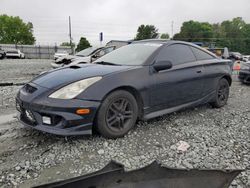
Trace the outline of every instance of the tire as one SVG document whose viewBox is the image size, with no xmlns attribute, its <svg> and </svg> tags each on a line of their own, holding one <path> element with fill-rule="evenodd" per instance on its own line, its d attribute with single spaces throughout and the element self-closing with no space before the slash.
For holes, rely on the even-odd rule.
<svg viewBox="0 0 250 188">
<path fill-rule="evenodd" d="M 216 89 L 216 95 L 213 101 L 213 102 L 209 103 L 215 108 L 219 108 L 222 107 L 227 104 L 228 99 L 229 95 L 229 84 L 227 80 L 223 78 L 221 79 L 220 79 Z"/>
<path fill-rule="evenodd" d="M 103 136 L 107 138 L 117 138 L 122 137 L 131 130 L 134 125 L 135 125 L 138 115 L 138 106 L 136 100 L 132 94 L 124 90 L 117 90 L 108 95 L 104 100 L 101 105 L 99 109 L 97 114 L 96 121 L 97 131 Z"/>
</svg>

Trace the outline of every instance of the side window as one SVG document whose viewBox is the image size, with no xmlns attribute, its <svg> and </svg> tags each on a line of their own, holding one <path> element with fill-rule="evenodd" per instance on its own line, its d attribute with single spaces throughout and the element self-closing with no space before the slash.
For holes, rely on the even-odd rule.
<svg viewBox="0 0 250 188">
<path fill-rule="evenodd" d="M 114 50 L 114 47 L 111 47 L 104 49 L 105 54 L 109 53 Z"/>
<path fill-rule="evenodd" d="M 194 47 L 190 47 L 192 50 L 198 61 L 199 60 L 205 60 L 214 59 L 215 57 L 199 49 Z"/>
<path fill-rule="evenodd" d="M 100 56 L 100 55 L 102 52 L 102 50 L 99 50 L 95 52 L 94 55 L 96 56 Z"/>
<path fill-rule="evenodd" d="M 196 61 L 196 59 L 192 51 L 189 47 L 189 46 L 181 44 L 174 44 L 163 48 L 160 52 L 157 58 L 158 61 L 171 61 L 173 65 L 183 64 L 184 63 Z"/>
</svg>

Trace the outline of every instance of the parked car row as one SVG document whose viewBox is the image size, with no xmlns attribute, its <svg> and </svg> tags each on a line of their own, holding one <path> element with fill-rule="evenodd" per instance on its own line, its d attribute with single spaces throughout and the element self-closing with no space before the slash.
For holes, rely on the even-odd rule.
<svg viewBox="0 0 250 188">
<path fill-rule="evenodd" d="M 0 59 L 2 59 L 6 57 L 9 58 L 18 58 L 23 59 L 25 58 L 25 54 L 21 52 L 22 51 L 16 49 L 6 50 L 6 51 L 0 48 Z"/>
</svg>

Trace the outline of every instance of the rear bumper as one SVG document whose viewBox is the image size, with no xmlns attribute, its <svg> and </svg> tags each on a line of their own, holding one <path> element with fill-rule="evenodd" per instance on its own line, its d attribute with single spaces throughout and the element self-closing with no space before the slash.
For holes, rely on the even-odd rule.
<svg viewBox="0 0 250 188">
<path fill-rule="evenodd" d="M 20 99 L 18 96 L 16 99 L 17 109 L 20 113 L 19 114 L 19 119 L 22 124 L 28 127 L 41 131 L 53 134 L 65 136 L 76 135 L 88 135 L 92 134 L 92 128 L 96 112 L 100 104 L 100 102 L 89 101 L 85 101 L 76 99 L 70 100 L 65 100 L 58 103 L 58 101 L 53 104 L 53 102 L 48 105 L 38 104 L 35 102 L 30 103 Z M 90 109 L 90 113 L 86 115 L 78 115 L 75 113 L 77 109 L 81 108 L 86 108 Z M 44 118 L 50 119 L 50 123 L 48 125 L 44 120 Z"/>
<path fill-rule="evenodd" d="M 240 70 L 239 75 L 238 77 L 241 82 L 248 84 L 250 84 L 250 71 L 246 70 Z"/>
</svg>

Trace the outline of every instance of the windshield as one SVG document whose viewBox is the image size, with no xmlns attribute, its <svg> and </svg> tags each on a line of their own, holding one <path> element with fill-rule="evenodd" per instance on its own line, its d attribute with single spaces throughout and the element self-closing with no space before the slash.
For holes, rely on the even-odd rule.
<svg viewBox="0 0 250 188">
<path fill-rule="evenodd" d="M 95 63 L 102 62 L 107 62 L 119 65 L 142 65 L 153 52 L 161 46 L 161 44 L 146 43 L 140 44 L 133 44 L 122 47 L 98 59 Z"/>
<path fill-rule="evenodd" d="M 83 50 L 77 53 L 76 52 L 76 56 L 84 56 L 82 57 L 87 56 L 88 56 L 92 54 L 96 49 L 97 51 L 97 48 L 95 47 L 90 47 L 88 48 Z"/>
</svg>

